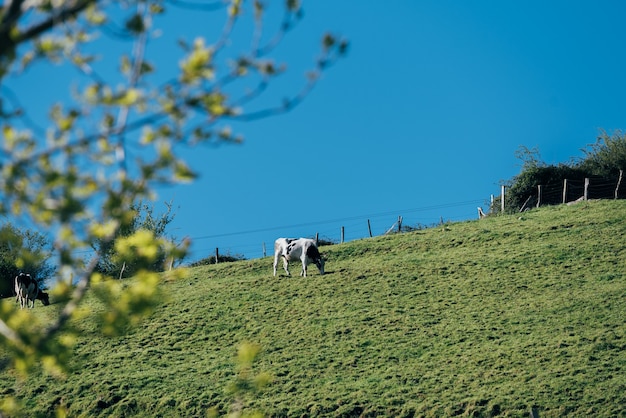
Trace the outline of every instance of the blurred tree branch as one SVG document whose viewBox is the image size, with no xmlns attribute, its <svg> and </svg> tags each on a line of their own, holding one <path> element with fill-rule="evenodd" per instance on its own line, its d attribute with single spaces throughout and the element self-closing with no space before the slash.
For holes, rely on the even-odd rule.
<svg viewBox="0 0 626 418">
<path fill-rule="evenodd" d="M 127 237 L 117 233 L 133 220 L 133 203 L 153 198 L 155 184 L 193 181 L 195 174 L 175 152 L 177 145 L 192 146 L 209 142 L 238 142 L 242 140 L 225 121 L 249 121 L 290 111 L 306 98 L 318 81 L 320 74 L 347 53 L 347 42 L 327 33 L 322 38 L 320 55 L 302 84 L 280 102 L 254 111 L 247 108 L 264 94 L 274 79 L 286 73 L 285 65 L 275 63 L 271 56 L 303 16 L 300 1 L 285 0 L 279 26 L 264 43 L 266 3 L 240 0 L 201 2 L 178 0 L 129 0 L 123 3 L 98 0 L 8 0 L 0 11 L 0 117 L 3 139 L 0 149 L 0 215 L 10 219 L 24 218 L 53 237 L 59 273 L 53 295 L 64 306 L 55 322 L 42 327 L 23 319 L 28 315 L 5 301 L 0 308 L 0 335 L 3 343 L 13 351 L 19 369 L 26 372 L 44 355 L 58 359 L 46 364 L 62 370 L 66 347 L 62 344 L 51 345 L 57 336 L 70 331 L 68 325 L 89 288 L 97 287 L 95 294 L 108 308 L 100 319 L 104 333 L 118 333 L 150 312 L 158 295 L 158 278 L 147 266 L 154 265 L 156 252 L 171 260 L 183 257 L 188 245 L 177 245 L 141 230 Z M 225 13 L 222 32 L 212 44 L 199 34 L 191 44 L 181 40 L 178 74 L 157 84 L 156 66 L 151 60 L 151 43 L 159 31 L 154 22 L 172 7 L 202 13 Z M 29 76 L 28 68 L 52 63 L 76 69 L 80 77 L 66 96 L 48 103 L 49 120 L 35 119 L 10 87 L 14 80 Z M 141 266 L 136 281 L 122 292 L 113 279 L 95 272 L 100 256 L 96 251 L 88 261 L 81 258 L 81 251 L 94 248 L 94 243 L 110 245 Z M 102 34 L 109 35 L 108 42 L 132 40 L 128 53 L 119 55 L 119 71 L 113 75 L 101 65 L 107 58 L 93 54 L 95 40 Z M 238 24 L 252 24 L 248 51 L 234 55 L 228 48 Z"/>
</svg>

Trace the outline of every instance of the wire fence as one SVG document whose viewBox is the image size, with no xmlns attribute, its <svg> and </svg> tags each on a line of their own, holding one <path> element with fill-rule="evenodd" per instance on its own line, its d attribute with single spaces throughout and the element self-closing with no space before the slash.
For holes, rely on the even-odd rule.
<svg viewBox="0 0 626 418">
<path fill-rule="evenodd" d="M 392 232 L 426 228 L 445 222 L 452 222 L 470 219 L 474 217 L 476 205 L 485 204 L 489 199 L 484 199 L 413 208 L 320 221 L 211 235 L 192 237 L 194 244 L 193 255 L 201 254 L 185 261 L 195 262 L 199 260 L 210 259 L 210 263 L 224 260 L 228 261 L 233 255 L 241 258 L 250 259 L 265 257 L 273 254 L 273 242 L 279 235 L 293 237 L 297 235 L 313 238 L 317 236 L 322 243 L 330 243 L 337 244 L 370 237 L 383 235 Z M 445 216 L 451 212 L 455 212 L 459 216 Z M 458 214 L 460 208 L 464 215 Z M 301 235 L 300 231 L 308 231 Z"/>
<path fill-rule="evenodd" d="M 623 171 L 620 170 L 619 176 L 607 178 L 602 177 L 578 179 L 564 179 L 563 181 L 555 182 L 544 185 L 537 185 L 534 192 L 530 194 L 519 210 L 521 212 L 528 209 L 545 205 L 564 204 L 580 201 L 594 199 L 622 199 L 626 198 L 626 187 L 623 180 Z M 502 185 L 501 198 L 501 211 L 505 212 L 506 194 L 505 187 Z"/>
<path fill-rule="evenodd" d="M 265 257 L 273 253 L 273 241 L 278 236 L 275 232 L 280 231 L 280 236 L 291 231 L 306 229 L 313 232 L 305 235 L 313 239 L 312 233 L 322 242 L 336 244 L 401 231 L 421 229 L 445 223 L 471 219 L 473 216 L 459 216 L 455 217 L 433 216 L 435 212 L 444 212 L 448 209 L 462 207 L 474 207 L 466 213 L 473 213 L 477 205 L 488 203 L 486 199 L 468 201 L 402 210 L 330 220 L 213 235 L 191 238 L 195 242 L 213 242 L 195 249 L 194 254 L 205 254 L 198 259 L 212 259 L 214 263 L 223 259 L 227 260 L 232 257 L 249 259 Z M 623 172 L 618 177 L 606 178 L 568 179 L 563 181 L 536 186 L 535 192 L 529 195 L 519 212 L 540 206 L 569 203 L 576 201 L 592 199 L 626 199 L 626 187 L 623 180 Z M 500 199 L 502 212 L 505 213 L 506 191 L 502 185 Z M 478 219 L 488 215 L 478 206 Z M 491 208 L 496 214 L 493 195 L 491 201 Z M 262 239 L 243 238 L 263 235 Z M 227 239 L 231 242 L 226 245 L 219 244 Z M 235 242 L 231 239 L 234 235 L 238 237 Z M 430 215 L 424 216 L 427 211 Z"/>
</svg>

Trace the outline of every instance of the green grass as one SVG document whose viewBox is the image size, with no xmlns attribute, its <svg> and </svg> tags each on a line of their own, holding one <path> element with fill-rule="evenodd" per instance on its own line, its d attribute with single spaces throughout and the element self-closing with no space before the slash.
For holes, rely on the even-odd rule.
<svg viewBox="0 0 626 418">
<path fill-rule="evenodd" d="M 9 369 L 0 374 L 0 394 L 21 398 L 28 416 L 50 416 L 58 404 L 67 407 L 70 416 L 203 416 L 211 406 L 225 413 L 233 402 L 226 389 L 236 376 L 236 346 L 245 341 L 259 343 L 263 350 L 253 369 L 271 373 L 274 382 L 258 396 L 247 400 L 247 407 L 259 409 L 269 416 L 512 416 L 527 417 L 532 406 L 538 407 L 541 417 L 580 416 L 626 417 L 626 201 L 602 201 L 537 209 L 526 213 L 452 224 L 425 230 L 321 248 L 328 258 L 324 277 L 313 268 L 309 277 L 272 277 L 271 258 L 192 268 L 185 279 L 162 282 L 167 298 L 155 314 L 130 333 L 117 339 L 95 335 L 91 321 L 76 324 L 86 332 L 75 348 L 73 370 L 64 380 L 35 373 L 29 380 L 17 379 Z M 33 313 L 46 319 L 56 315 L 56 307 L 37 307 Z M 98 310 L 96 301 L 88 297 L 87 305 Z"/>
</svg>

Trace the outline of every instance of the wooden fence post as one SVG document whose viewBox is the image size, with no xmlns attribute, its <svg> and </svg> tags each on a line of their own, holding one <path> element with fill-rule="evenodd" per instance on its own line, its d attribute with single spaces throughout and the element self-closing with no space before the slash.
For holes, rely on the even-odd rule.
<svg viewBox="0 0 626 418">
<path fill-rule="evenodd" d="M 216 247 L 215 252 L 215 263 L 216 265 L 219 261 L 219 251 L 218 247 Z"/>
<path fill-rule="evenodd" d="M 315 242 L 316 246 L 320 245 L 318 244 L 319 240 L 319 232 L 316 232 L 315 237 Z"/>
<path fill-rule="evenodd" d="M 341 226 L 341 232 L 340 243 L 344 243 L 344 235 L 345 231 L 344 226 Z"/>
<path fill-rule="evenodd" d="M 567 179 L 564 179 L 563 190 L 562 202 L 564 205 L 567 201 Z"/>
<path fill-rule="evenodd" d="M 501 213 L 504 213 L 505 209 L 505 187 L 503 184 L 501 187 Z"/>
<path fill-rule="evenodd" d="M 537 208 L 540 207 L 542 198 L 542 185 L 538 185 L 538 198 L 536 206 Z"/>
<path fill-rule="evenodd" d="M 266 257 L 266 246 L 264 241 L 262 244 L 263 257 Z"/>
<path fill-rule="evenodd" d="M 529 196 L 526 200 L 522 206 L 519 211 L 520 213 L 524 211 L 526 208 L 526 206 L 532 197 L 532 195 L 529 195 Z"/>
<path fill-rule="evenodd" d="M 399 216 L 398 219 L 398 232 L 401 232 L 402 220 L 403 220 L 402 216 Z"/>
<path fill-rule="evenodd" d="M 590 181 L 590 179 L 589 178 L 585 178 L 584 187 L 584 191 L 583 198 L 586 202 L 588 199 L 588 192 Z"/>
<path fill-rule="evenodd" d="M 617 184 L 614 195 L 615 200 L 616 199 L 618 199 L 618 194 L 620 186 L 622 181 L 623 175 L 623 171 L 621 168 Z"/>
<path fill-rule="evenodd" d="M 372 237 L 372 233 L 370 221 L 368 218 L 367 222 L 368 226 L 369 235 L 370 239 Z"/>
</svg>

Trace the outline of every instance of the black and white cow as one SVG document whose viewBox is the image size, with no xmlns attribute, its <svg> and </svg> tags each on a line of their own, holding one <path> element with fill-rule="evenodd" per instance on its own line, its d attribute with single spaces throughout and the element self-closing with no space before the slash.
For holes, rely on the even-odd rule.
<svg viewBox="0 0 626 418">
<path fill-rule="evenodd" d="M 314 240 L 305 238 L 294 239 L 286 238 L 279 238 L 275 241 L 274 248 L 275 251 L 273 269 L 274 277 L 277 273 L 277 268 L 280 257 L 283 257 L 283 264 L 287 275 L 291 275 L 288 269 L 289 261 L 301 260 L 302 266 L 301 276 L 307 277 L 307 266 L 312 263 L 316 265 L 323 276 L 324 272 L 324 260 L 320 253 Z"/>
<path fill-rule="evenodd" d="M 34 308 L 36 299 L 41 300 L 44 305 L 49 305 L 49 297 L 48 293 L 42 291 L 39 287 L 38 283 L 28 274 L 21 273 L 15 277 L 15 285 L 16 301 L 19 301 L 22 310 L 25 306 L 28 308 Z"/>
</svg>

